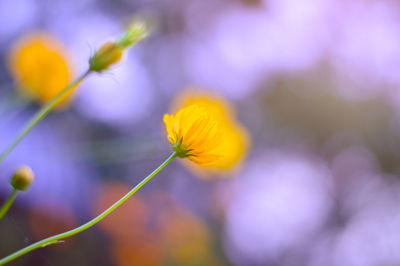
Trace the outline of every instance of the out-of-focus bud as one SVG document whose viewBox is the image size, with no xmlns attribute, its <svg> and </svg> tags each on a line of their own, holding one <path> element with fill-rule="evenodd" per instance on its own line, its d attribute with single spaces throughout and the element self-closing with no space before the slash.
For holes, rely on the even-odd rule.
<svg viewBox="0 0 400 266">
<path fill-rule="evenodd" d="M 34 179 L 34 174 L 30 167 L 26 166 L 21 166 L 16 170 L 11 179 L 10 182 L 14 189 L 24 191 L 28 189 L 28 188 L 32 183 Z"/>
<path fill-rule="evenodd" d="M 124 48 L 126 48 L 130 46 L 147 37 L 148 33 L 146 25 L 144 22 L 136 21 L 132 23 L 131 23 L 125 35 L 120 38 L 116 43 L 120 46 Z"/>
<path fill-rule="evenodd" d="M 90 70 L 100 72 L 107 69 L 112 65 L 118 62 L 122 57 L 124 49 L 136 43 L 146 37 L 147 33 L 145 24 L 141 22 L 136 22 L 131 24 L 126 33 L 126 34 L 114 42 L 110 41 L 103 44 L 100 48 L 89 60 Z"/>
</svg>

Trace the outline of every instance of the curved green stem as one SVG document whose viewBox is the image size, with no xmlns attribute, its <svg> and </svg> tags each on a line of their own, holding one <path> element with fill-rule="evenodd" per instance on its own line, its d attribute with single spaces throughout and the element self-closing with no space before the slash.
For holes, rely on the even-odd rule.
<svg viewBox="0 0 400 266">
<path fill-rule="evenodd" d="M 0 219 L 2 219 L 6 213 L 7 213 L 16 197 L 18 192 L 14 187 L 11 193 L 7 199 L 2 206 L 0 210 Z"/>
<path fill-rule="evenodd" d="M 51 111 L 64 96 L 84 79 L 90 74 L 91 70 L 87 70 L 87 71 L 72 82 L 51 100 L 46 104 L 30 119 L 26 125 L 17 136 L 14 140 L 0 155 L 0 164 L 6 157 L 29 132 L 34 127 Z"/>
<path fill-rule="evenodd" d="M 87 229 L 103 219 L 123 203 L 145 184 L 153 177 L 170 162 L 177 156 L 175 152 L 170 155 L 166 161 L 165 161 L 149 175 L 124 196 L 110 207 L 102 213 L 90 221 L 74 229 L 45 239 L 37 242 L 26 247 L 0 260 L 0 265 L 4 265 L 4 264 L 13 260 L 29 252 L 38 248 L 57 243 L 62 242 L 61 240 L 79 233 Z"/>
</svg>

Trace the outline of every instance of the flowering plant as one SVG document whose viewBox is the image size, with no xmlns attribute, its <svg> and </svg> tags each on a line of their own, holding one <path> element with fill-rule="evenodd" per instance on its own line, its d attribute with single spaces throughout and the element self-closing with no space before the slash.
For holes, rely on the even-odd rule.
<svg viewBox="0 0 400 266">
<path fill-rule="evenodd" d="M 195 95 L 186 94 L 176 106 L 178 110 L 171 114 L 165 114 L 163 120 L 165 124 L 167 139 L 171 145 L 171 154 L 165 161 L 125 195 L 100 214 L 88 222 L 74 229 L 44 239 L 28 246 L 0 260 L 0 266 L 38 248 L 58 243 L 91 227 L 103 219 L 121 205 L 176 157 L 186 159 L 198 166 L 207 169 L 230 169 L 239 162 L 247 148 L 247 136 L 223 102 L 211 94 Z M 94 72 L 102 73 L 113 65 L 120 61 L 126 49 L 147 36 L 146 26 L 140 22 L 133 24 L 123 36 L 115 41 L 105 42 L 93 55 L 89 60 L 89 65 L 87 70 L 73 81 L 70 81 L 71 73 L 67 59 L 57 42 L 43 33 L 26 38 L 17 45 L 10 57 L 10 65 L 16 82 L 24 93 L 34 100 L 43 105 L 11 143 L 0 155 L 0 164 L 7 156 L 30 131 L 55 108 L 64 108 L 72 98 L 76 88 L 89 75 Z M 7 213 L 19 191 L 25 191 L 33 181 L 33 172 L 29 167 L 25 166 L 16 170 L 10 182 L 13 188 L 12 192 L 0 210 L 0 219 Z M 35 66 L 35 71 L 31 71 L 32 66 Z"/>
</svg>

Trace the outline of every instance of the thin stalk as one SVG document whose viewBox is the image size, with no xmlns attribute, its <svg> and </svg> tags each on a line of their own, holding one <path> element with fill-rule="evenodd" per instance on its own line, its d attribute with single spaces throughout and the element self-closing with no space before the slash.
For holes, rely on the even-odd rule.
<svg viewBox="0 0 400 266">
<path fill-rule="evenodd" d="M 29 132 L 33 128 L 56 106 L 60 99 L 64 96 L 84 79 L 91 73 L 91 69 L 87 70 L 87 71 L 72 82 L 51 100 L 37 111 L 35 115 L 31 118 L 14 140 L 0 155 L 0 164 L 6 157 Z"/>
<path fill-rule="evenodd" d="M 99 222 L 128 199 L 138 190 L 145 184 L 170 162 L 178 155 L 174 152 L 158 167 L 149 175 L 124 196 L 110 207 L 102 213 L 90 221 L 74 229 L 42 240 L 28 246 L 0 260 L 0 265 L 4 265 L 4 264 L 13 260 L 29 252 L 38 248 L 62 242 L 62 240 L 66 238 L 77 234 L 85 230 Z"/>
<path fill-rule="evenodd" d="M 14 187 L 11 193 L 7 199 L 2 206 L 0 210 L 0 219 L 2 219 L 8 211 L 12 205 L 12 204 L 16 197 L 18 192 Z"/>
</svg>

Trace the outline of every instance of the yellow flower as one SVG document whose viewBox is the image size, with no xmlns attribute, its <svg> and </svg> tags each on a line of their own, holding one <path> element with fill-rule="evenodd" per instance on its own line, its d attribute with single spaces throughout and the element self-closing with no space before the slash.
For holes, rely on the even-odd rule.
<svg viewBox="0 0 400 266">
<path fill-rule="evenodd" d="M 47 102 L 53 98 L 70 83 L 73 74 L 67 58 L 66 51 L 62 44 L 53 37 L 45 33 L 35 33 L 24 37 L 15 44 L 11 51 L 9 58 L 9 65 L 10 71 L 17 84 L 18 89 L 24 94 L 43 104 Z M 64 107 L 71 99 L 70 93 L 60 101 L 59 107 Z"/>
<path fill-rule="evenodd" d="M 224 133 L 217 121 L 212 115 L 203 108 L 196 105 L 191 105 L 180 110 L 174 115 L 165 114 L 163 120 L 166 126 L 169 142 L 173 144 L 173 148 L 179 157 L 186 157 L 200 165 L 210 165 L 225 154 L 216 151 L 216 148 L 220 145 L 223 140 Z"/>
<path fill-rule="evenodd" d="M 216 173 L 226 172 L 227 170 L 231 170 L 238 166 L 247 153 L 250 141 L 249 135 L 245 127 L 242 126 L 236 119 L 234 109 L 227 101 L 220 97 L 210 93 L 195 91 L 187 91 L 179 95 L 175 100 L 173 104 L 174 109 L 185 108 L 195 105 L 207 112 L 208 116 L 212 117 L 218 125 L 221 132 L 223 132 L 223 137 L 219 139 L 219 144 L 215 144 L 212 153 L 218 155 L 213 160 L 206 164 L 202 164 L 209 172 Z M 191 168 L 198 170 L 198 168 L 194 167 Z M 170 131 L 168 134 L 171 135 Z"/>
</svg>

